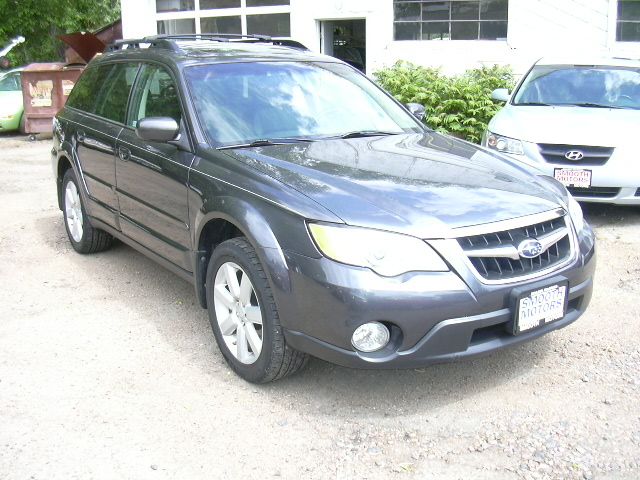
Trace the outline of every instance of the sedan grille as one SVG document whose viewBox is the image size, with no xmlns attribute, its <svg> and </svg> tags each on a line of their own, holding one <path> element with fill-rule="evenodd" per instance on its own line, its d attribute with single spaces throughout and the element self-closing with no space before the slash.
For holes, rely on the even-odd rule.
<svg viewBox="0 0 640 480">
<path fill-rule="evenodd" d="M 481 277 L 488 280 L 506 280 L 534 274 L 558 266 L 568 260 L 571 256 L 570 230 L 564 216 L 555 219 L 524 227 L 492 233 L 458 238 L 459 243 L 473 266 Z M 520 243 L 528 239 L 536 239 L 542 246 L 541 254 L 533 258 L 525 258 L 521 256 L 518 250 Z"/>
<path fill-rule="evenodd" d="M 540 152 L 544 159 L 549 163 L 560 165 L 577 165 L 584 166 L 588 165 L 595 166 L 604 165 L 609 159 L 614 152 L 614 148 L 606 147 L 581 146 L 554 144 L 538 144 Z M 581 152 L 583 156 L 580 160 L 569 160 L 564 156 L 570 152 Z"/>
<path fill-rule="evenodd" d="M 591 187 L 587 188 L 573 187 L 567 187 L 567 190 L 573 195 L 578 197 L 591 198 L 613 198 L 620 194 L 621 189 L 612 187 Z"/>
</svg>

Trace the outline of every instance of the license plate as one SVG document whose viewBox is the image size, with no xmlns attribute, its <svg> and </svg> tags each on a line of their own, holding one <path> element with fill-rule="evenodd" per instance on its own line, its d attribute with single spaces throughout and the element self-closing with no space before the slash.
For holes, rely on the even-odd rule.
<svg viewBox="0 0 640 480">
<path fill-rule="evenodd" d="M 551 322 L 561 319 L 565 316 L 568 302 L 568 283 L 558 284 L 545 287 L 520 295 L 517 299 L 515 317 L 513 324 L 513 331 L 514 335 L 534 329 Z"/>
<path fill-rule="evenodd" d="M 560 168 L 556 168 L 554 171 L 554 178 L 562 183 L 566 187 L 588 188 L 591 187 L 592 179 L 592 171 L 584 169 Z"/>
</svg>

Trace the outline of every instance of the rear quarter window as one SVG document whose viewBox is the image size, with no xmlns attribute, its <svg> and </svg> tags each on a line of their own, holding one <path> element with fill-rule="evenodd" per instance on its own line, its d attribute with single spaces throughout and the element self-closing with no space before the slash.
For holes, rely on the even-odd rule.
<svg viewBox="0 0 640 480">
<path fill-rule="evenodd" d="M 131 89 L 136 77 L 139 66 L 137 63 L 117 63 L 88 68 L 82 75 L 73 89 L 67 103 L 68 106 L 123 124 L 125 119 L 128 100 Z"/>
</svg>

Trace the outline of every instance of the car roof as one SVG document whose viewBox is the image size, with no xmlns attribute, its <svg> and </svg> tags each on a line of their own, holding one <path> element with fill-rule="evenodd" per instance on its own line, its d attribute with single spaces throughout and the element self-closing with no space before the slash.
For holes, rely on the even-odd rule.
<svg viewBox="0 0 640 480">
<path fill-rule="evenodd" d="M 592 65 L 635 68 L 640 68 L 640 59 L 623 58 L 619 57 L 595 56 L 583 56 L 579 57 L 559 56 L 557 57 L 545 57 L 536 62 L 536 66 L 556 66 L 560 65 L 575 66 L 587 66 Z"/>
<path fill-rule="evenodd" d="M 133 44 L 125 48 L 108 51 L 100 58 L 105 59 L 123 56 L 132 56 L 136 54 L 143 56 L 153 56 L 160 55 L 170 58 L 177 63 L 222 63 L 237 62 L 276 61 L 330 61 L 339 63 L 340 61 L 332 57 L 311 52 L 305 49 L 283 45 L 275 45 L 270 43 L 235 41 L 222 42 L 201 40 L 197 41 L 190 40 L 184 41 L 161 42 L 156 45 Z"/>
</svg>

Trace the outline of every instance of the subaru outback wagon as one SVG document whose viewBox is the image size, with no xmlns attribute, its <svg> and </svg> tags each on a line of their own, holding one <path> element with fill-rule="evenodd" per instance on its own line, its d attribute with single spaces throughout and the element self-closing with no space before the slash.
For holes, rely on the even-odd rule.
<svg viewBox="0 0 640 480">
<path fill-rule="evenodd" d="M 576 321 L 590 302 L 595 265 L 594 236 L 577 203 L 556 179 L 531 174 L 516 162 L 489 150 L 429 130 L 419 119 L 425 112 L 415 105 L 404 107 L 354 68 L 336 59 L 311 53 L 293 43 L 263 37 L 201 36 L 160 36 L 117 43 L 89 64 L 54 123 L 53 166 L 64 223 L 73 249 L 84 254 L 108 249 L 114 236 L 193 283 L 200 304 L 207 309 L 218 346 L 231 368 L 249 382 L 269 382 L 299 370 L 310 355 L 349 367 L 368 368 L 412 367 L 476 356 L 530 340 Z"/>
</svg>

